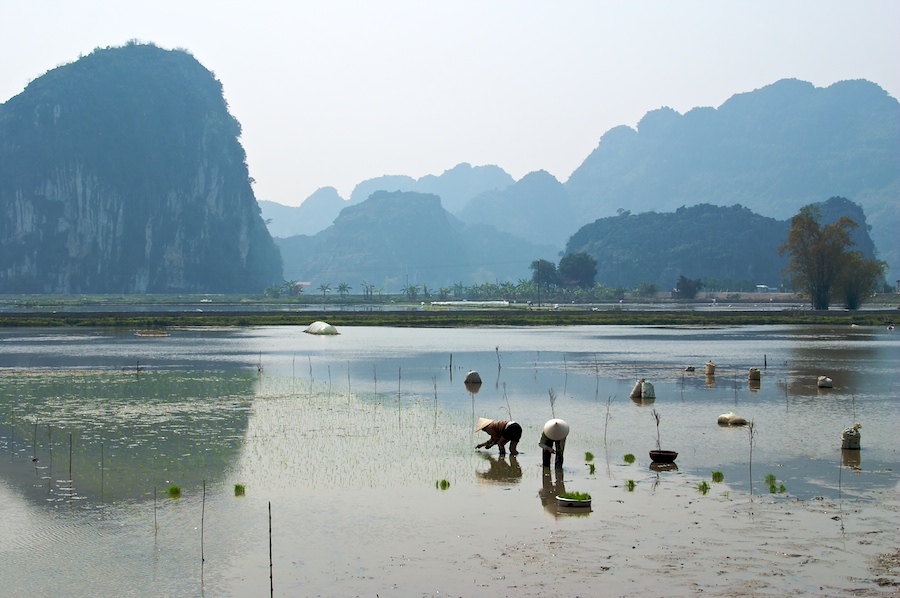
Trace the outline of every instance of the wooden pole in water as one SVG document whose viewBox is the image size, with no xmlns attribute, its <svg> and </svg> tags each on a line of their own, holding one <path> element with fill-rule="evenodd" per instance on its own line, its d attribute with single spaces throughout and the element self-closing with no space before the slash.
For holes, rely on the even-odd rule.
<svg viewBox="0 0 900 598">
<path fill-rule="evenodd" d="M 101 472 L 101 500 L 103 499 L 104 491 L 104 445 L 105 444 L 101 443 L 101 469 L 100 474 Z"/>
<path fill-rule="evenodd" d="M 204 540 L 205 518 L 205 497 L 206 493 L 205 478 L 203 481 L 202 502 L 201 515 L 201 563 L 205 563 L 204 546 Z"/>
<path fill-rule="evenodd" d="M 157 515 L 157 490 L 155 486 L 154 487 L 154 533 L 156 534 L 158 530 Z"/>
<path fill-rule="evenodd" d="M 271 507 L 271 503 L 269 500 L 268 506 L 269 528 L 269 557 L 270 579 L 270 596 L 274 596 L 273 577 L 273 569 L 272 546 L 272 522 Z"/>
<path fill-rule="evenodd" d="M 68 478 L 71 483 L 72 477 L 72 460 L 73 440 L 73 436 L 71 432 L 69 435 L 69 474 Z"/>
</svg>

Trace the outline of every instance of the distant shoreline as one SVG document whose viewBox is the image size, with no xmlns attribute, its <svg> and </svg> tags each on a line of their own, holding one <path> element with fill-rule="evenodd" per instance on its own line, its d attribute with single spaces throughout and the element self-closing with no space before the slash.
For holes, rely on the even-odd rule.
<svg viewBox="0 0 900 598">
<path fill-rule="evenodd" d="M 0 328 L 34 327 L 100 327 L 134 329 L 197 327 L 306 326 L 320 319 L 336 326 L 437 327 L 622 325 L 691 326 L 781 325 L 883 326 L 900 318 L 900 311 L 893 309 L 854 311 L 817 311 L 807 310 L 759 311 L 722 308 L 714 311 L 668 310 L 631 310 L 626 307 L 597 310 L 564 309 L 422 309 L 411 306 L 407 309 L 395 307 L 389 310 L 348 308 L 339 310 L 257 311 L 102 311 L 0 312 Z"/>
</svg>

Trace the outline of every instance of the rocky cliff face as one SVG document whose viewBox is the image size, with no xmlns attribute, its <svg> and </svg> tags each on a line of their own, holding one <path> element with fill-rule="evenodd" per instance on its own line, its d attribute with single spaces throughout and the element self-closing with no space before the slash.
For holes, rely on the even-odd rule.
<svg viewBox="0 0 900 598">
<path fill-rule="evenodd" d="M 135 44 L 119 48 L 98 50 L 76 62 L 50 71 L 0 107 L 0 292 L 92 293 L 259 292 L 268 284 L 281 281 L 281 258 L 259 214 L 239 140 L 240 126 L 228 112 L 219 82 L 188 53 Z"/>
</svg>

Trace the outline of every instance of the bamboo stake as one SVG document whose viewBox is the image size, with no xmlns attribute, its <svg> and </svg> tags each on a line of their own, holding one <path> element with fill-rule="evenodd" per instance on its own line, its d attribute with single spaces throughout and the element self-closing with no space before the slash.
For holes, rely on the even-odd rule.
<svg viewBox="0 0 900 598">
<path fill-rule="evenodd" d="M 269 558 L 270 580 L 270 596 L 274 596 L 273 576 L 272 539 L 272 522 L 271 503 L 269 500 L 268 506 L 269 528 Z"/>
<path fill-rule="evenodd" d="M 201 563 L 205 563 L 204 546 L 205 515 L 205 505 L 206 487 L 205 480 L 204 478 L 202 488 L 202 497 L 201 520 Z"/>
<path fill-rule="evenodd" d="M 754 420 L 751 420 L 748 425 L 749 437 L 749 465 L 748 470 L 750 493 L 750 501 L 752 502 L 753 495 L 752 476 L 752 463 L 753 443 L 755 432 Z"/>
</svg>

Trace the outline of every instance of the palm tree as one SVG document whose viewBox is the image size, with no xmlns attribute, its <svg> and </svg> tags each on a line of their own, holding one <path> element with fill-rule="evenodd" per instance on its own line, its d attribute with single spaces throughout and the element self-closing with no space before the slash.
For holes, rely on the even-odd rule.
<svg viewBox="0 0 900 598">
<path fill-rule="evenodd" d="M 338 293 L 343 300 L 347 294 L 352 287 L 345 282 L 341 282 L 338 286 Z"/>
<path fill-rule="evenodd" d="M 323 283 L 319 285 L 318 290 L 322 292 L 323 294 L 323 301 L 327 302 L 327 293 L 331 292 L 331 290 L 330 285 L 326 283 Z"/>
<path fill-rule="evenodd" d="M 410 284 L 403 288 L 403 292 L 406 294 L 409 301 L 413 301 L 417 298 L 419 286 Z"/>
</svg>

